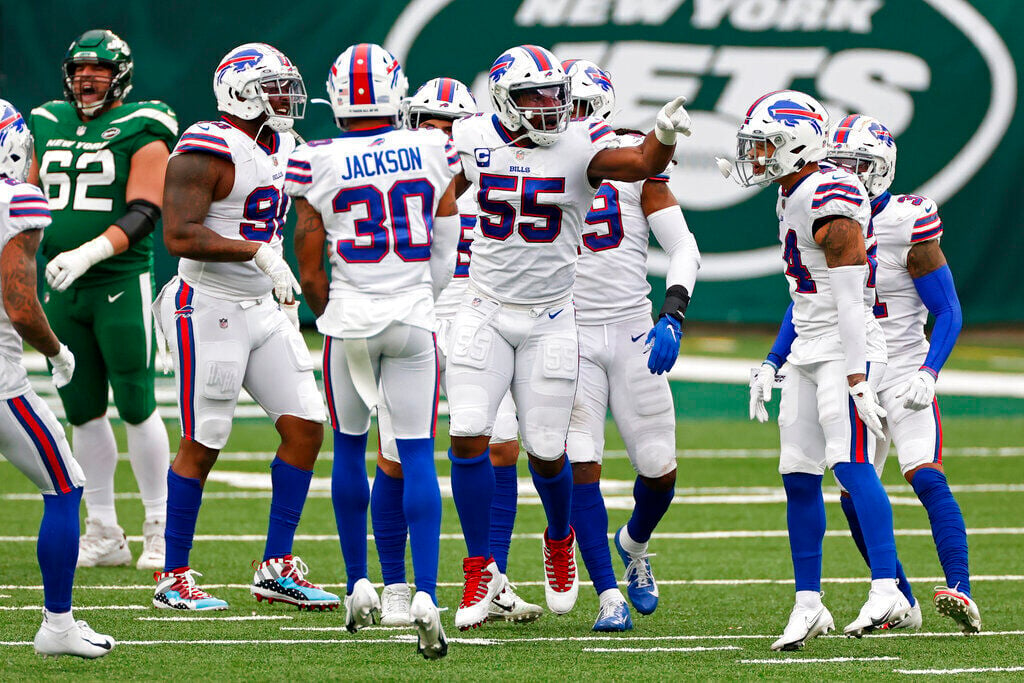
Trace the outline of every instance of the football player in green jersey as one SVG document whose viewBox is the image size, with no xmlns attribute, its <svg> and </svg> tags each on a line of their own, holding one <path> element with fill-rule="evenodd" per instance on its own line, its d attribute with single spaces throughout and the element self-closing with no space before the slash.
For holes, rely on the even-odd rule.
<svg viewBox="0 0 1024 683">
<path fill-rule="evenodd" d="M 110 30 L 88 30 L 71 44 L 63 61 L 65 101 L 51 101 L 31 111 L 30 126 L 37 142 L 30 182 L 40 185 L 47 195 L 54 222 L 43 237 L 41 251 L 47 262 L 44 308 L 59 337 L 65 340 L 80 363 L 73 380 L 59 391 L 72 432 L 74 451 L 86 474 L 86 532 L 80 541 L 78 566 L 113 566 L 130 564 L 131 555 L 114 508 L 114 474 L 118 452 L 107 413 L 109 383 L 119 415 L 126 424 L 129 456 L 145 509 L 144 544 L 137 568 L 163 569 L 166 478 L 169 461 L 168 435 L 156 410 L 154 391 L 154 351 L 151 306 L 153 294 L 153 232 L 160 217 L 165 168 L 179 129 L 173 111 L 160 101 L 125 103 L 131 84 L 133 63 L 129 46 Z"/>
</svg>

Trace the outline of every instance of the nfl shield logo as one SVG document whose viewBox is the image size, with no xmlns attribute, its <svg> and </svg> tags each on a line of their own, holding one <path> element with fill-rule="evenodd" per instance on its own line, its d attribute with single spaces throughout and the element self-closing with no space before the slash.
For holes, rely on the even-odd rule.
<svg viewBox="0 0 1024 683">
<path fill-rule="evenodd" d="M 525 151 L 523 150 L 516 150 L 514 154 L 515 158 L 520 161 L 524 159 L 526 155 Z"/>
<path fill-rule="evenodd" d="M 82 125 L 77 128 L 77 135 L 80 136 L 84 135 L 86 131 L 86 126 Z"/>
<path fill-rule="evenodd" d="M 228 326 L 228 320 L 225 318 L 220 318 L 219 320 L 219 324 L 221 329 L 226 329 Z"/>
</svg>

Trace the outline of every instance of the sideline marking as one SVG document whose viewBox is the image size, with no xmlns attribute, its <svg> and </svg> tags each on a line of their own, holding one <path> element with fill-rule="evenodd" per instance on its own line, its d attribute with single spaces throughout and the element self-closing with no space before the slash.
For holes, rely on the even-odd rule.
<svg viewBox="0 0 1024 683">
<path fill-rule="evenodd" d="M 668 647 L 636 648 L 582 648 L 582 652 L 603 653 L 639 653 L 662 652 L 703 652 L 707 651 L 742 650 L 743 648 L 736 646 L 712 646 L 708 647 L 698 646 L 693 647 L 680 647 L 676 648 Z"/>
<path fill-rule="evenodd" d="M 893 656 L 873 656 L 871 657 L 844 657 L 822 658 L 792 659 L 757 659 L 737 660 L 738 663 L 745 664 L 801 664 L 824 663 L 858 662 L 877 661 L 898 661 L 901 657 Z"/>
<path fill-rule="evenodd" d="M 1024 671 L 1024 666 L 1017 666 L 1013 667 L 988 667 L 970 668 L 948 669 L 920 669 L 912 670 L 894 669 L 892 672 L 911 675 L 943 675 L 973 673 L 996 672 L 1015 672 Z"/>
</svg>

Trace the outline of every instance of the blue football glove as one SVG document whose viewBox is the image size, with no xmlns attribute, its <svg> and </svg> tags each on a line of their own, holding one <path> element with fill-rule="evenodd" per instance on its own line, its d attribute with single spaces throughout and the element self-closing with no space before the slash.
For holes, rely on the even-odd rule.
<svg viewBox="0 0 1024 683">
<path fill-rule="evenodd" d="M 645 349 L 649 350 L 648 367 L 652 374 L 662 374 L 669 371 L 675 363 L 678 356 L 682 332 L 681 322 L 671 315 L 663 315 L 649 332 L 645 344 Z"/>
</svg>

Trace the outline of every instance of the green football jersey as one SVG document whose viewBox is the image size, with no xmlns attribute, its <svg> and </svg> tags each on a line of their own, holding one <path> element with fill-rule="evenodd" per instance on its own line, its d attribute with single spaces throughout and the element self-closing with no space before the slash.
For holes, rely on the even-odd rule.
<svg viewBox="0 0 1024 683">
<path fill-rule="evenodd" d="M 158 139 L 173 149 L 178 133 L 178 126 L 174 112 L 164 103 L 157 101 L 127 103 L 113 108 L 94 119 L 84 122 L 79 118 L 73 105 L 64 101 L 51 101 L 31 111 L 29 124 L 35 139 L 35 153 L 39 164 L 41 185 L 49 201 L 53 224 L 45 231 L 40 250 L 47 261 L 100 235 L 127 211 L 125 195 L 132 155 L 142 147 Z M 100 262 L 88 270 L 75 284 L 84 286 L 152 269 L 154 236 L 150 235 L 133 245 L 125 252 Z"/>
</svg>

